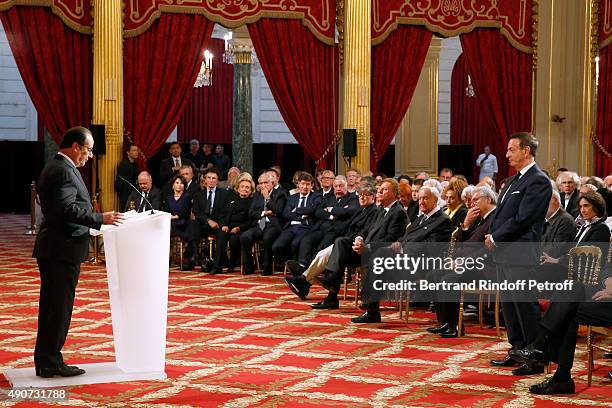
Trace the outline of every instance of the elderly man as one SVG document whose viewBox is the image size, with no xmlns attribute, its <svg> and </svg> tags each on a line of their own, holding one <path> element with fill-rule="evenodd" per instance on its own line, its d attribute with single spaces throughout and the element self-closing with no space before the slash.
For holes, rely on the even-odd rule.
<svg viewBox="0 0 612 408">
<path fill-rule="evenodd" d="M 151 206 L 146 201 L 148 200 L 151 204 L 153 209 L 157 210 L 161 209 L 163 200 L 161 190 L 154 186 L 153 185 L 151 176 L 148 172 L 144 171 L 138 175 L 137 182 L 140 192 L 132 191 L 128 197 L 126 203 L 125 212 L 133 209 L 140 212 L 151 210 Z"/>
<path fill-rule="evenodd" d="M 388 178 L 379 185 L 380 203 L 381 210 L 369 229 L 364 229 L 352 240 L 348 237 L 337 238 L 324 273 L 316 277 L 322 286 L 330 291 L 330 296 L 323 301 L 311 306 L 316 309 L 337 309 L 339 305 L 337 294 L 341 285 L 344 271 L 347 266 L 358 266 L 369 259 L 373 249 L 388 242 L 394 242 L 402 235 L 406 228 L 407 222 L 407 216 L 399 201 L 399 184 L 396 180 Z"/>
<path fill-rule="evenodd" d="M 561 172 L 558 176 L 556 182 L 560 190 L 560 201 L 562 208 L 570 214 L 575 219 L 579 214 L 579 212 L 577 204 L 580 193 L 580 179 L 576 172 L 567 171 L 565 172 Z"/>
<path fill-rule="evenodd" d="M 297 260 L 291 260 L 287 261 L 287 267 L 292 271 L 294 275 L 301 274 L 311 262 L 316 253 L 334 243 L 335 239 L 343 234 L 346 230 L 352 216 L 356 212 L 359 207 L 359 202 L 357 196 L 352 194 L 348 194 L 346 177 L 338 175 L 333 182 L 334 195 L 330 194 L 323 198 L 315 212 L 314 217 L 315 221 L 313 227 L 304 237 L 299 246 L 299 254 Z"/>
<path fill-rule="evenodd" d="M 196 169 L 200 169 L 200 168 L 204 162 L 204 158 L 203 154 L 199 151 L 200 149 L 199 140 L 193 139 L 190 143 L 190 151 L 183 156 L 190 160 L 191 160 Z"/>
<path fill-rule="evenodd" d="M 189 194 L 193 198 L 200 190 L 200 185 L 194 179 L 194 172 L 192 166 L 184 165 L 179 168 L 179 173 L 185 180 L 187 184 L 186 185 L 185 192 Z"/>
<path fill-rule="evenodd" d="M 286 278 L 286 284 L 297 296 L 304 300 L 308 294 L 311 286 L 314 283 L 317 276 L 324 271 L 330 256 L 333 250 L 333 240 L 331 244 L 325 247 L 317 253 L 307 269 L 300 273 L 301 268 L 296 267 L 288 264 L 290 270 L 295 276 Z M 360 208 L 357 209 L 348 221 L 348 225 L 341 235 L 342 235 L 352 242 L 361 230 L 366 230 L 370 228 L 372 222 L 376 217 L 377 208 L 375 202 L 376 189 L 372 184 L 358 188 L 357 192 Z M 339 223 L 334 225 L 334 229 L 342 225 Z M 338 295 L 334 294 L 330 299 L 332 299 Z M 347 196 L 352 196 L 352 194 L 347 194 Z"/>
<path fill-rule="evenodd" d="M 328 196 L 334 197 L 334 192 L 333 185 L 335 177 L 333 172 L 330 170 L 323 170 L 320 179 L 321 188 L 319 192 L 321 193 L 323 201 Z"/>
<path fill-rule="evenodd" d="M 442 169 L 441 169 L 439 173 L 439 180 L 442 181 L 450 181 L 453 175 L 453 171 L 450 168 L 446 167 Z"/>
</svg>

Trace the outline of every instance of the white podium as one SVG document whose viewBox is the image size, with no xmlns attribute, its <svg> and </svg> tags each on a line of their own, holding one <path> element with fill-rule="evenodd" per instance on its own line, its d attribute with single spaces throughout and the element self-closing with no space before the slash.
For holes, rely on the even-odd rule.
<svg viewBox="0 0 612 408">
<path fill-rule="evenodd" d="M 73 377 L 56 377 L 48 379 L 35 376 L 34 368 L 11 369 L 5 371 L 5 375 L 13 388 L 36 387 L 52 387 L 125 381 L 161 379 L 165 377 L 165 355 L 167 316 L 170 236 L 170 214 L 156 210 L 154 215 L 149 211 L 144 213 L 126 214 L 126 221 L 120 226 L 103 226 L 101 231 L 91 233 L 103 235 L 105 251 L 116 361 L 107 363 L 76 364 L 87 371 L 84 375 Z"/>
</svg>

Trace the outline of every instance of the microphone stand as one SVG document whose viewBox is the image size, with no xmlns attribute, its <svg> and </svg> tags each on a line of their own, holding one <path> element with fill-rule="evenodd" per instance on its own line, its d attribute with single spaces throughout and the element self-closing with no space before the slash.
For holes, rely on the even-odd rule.
<svg viewBox="0 0 612 408">
<path fill-rule="evenodd" d="M 142 192 L 129 181 L 123 177 L 119 175 L 118 176 L 122 181 L 126 183 L 143 198 L 146 203 L 150 206 L 151 210 L 150 214 L 152 215 L 155 214 L 153 207 L 151 203 L 146 196 L 142 194 Z"/>
</svg>

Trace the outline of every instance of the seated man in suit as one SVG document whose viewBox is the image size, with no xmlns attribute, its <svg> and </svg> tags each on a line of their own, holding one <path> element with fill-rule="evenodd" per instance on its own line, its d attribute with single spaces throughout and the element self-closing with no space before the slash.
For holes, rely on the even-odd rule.
<svg viewBox="0 0 612 408">
<path fill-rule="evenodd" d="M 462 273 L 450 272 L 442 277 L 443 282 L 470 282 L 488 278 L 495 278 L 495 267 L 489 260 L 487 263 L 487 250 L 484 244 L 485 237 L 488 231 L 497 203 L 497 194 L 487 185 L 474 188 L 472 195 L 472 205 L 467 214 L 457 233 L 457 242 L 454 258 L 468 258 L 475 259 L 481 257 L 485 258 L 484 269 L 469 268 Z M 442 338 L 458 337 L 457 329 L 460 291 L 439 291 L 436 307 L 438 326 L 427 328 L 427 332 L 439 334 Z"/>
<path fill-rule="evenodd" d="M 548 395 L 553 394 L 570 394 L 575 392 L 575 385 L 571 375 L 576 345 L 578 328 L 579 324 L 608 327 L 612 325 L 612 264 L 608 263 L 606 268 L 600 273 L 600 285 L 585 285 L 576 281 L 570 291 L 558 291 L 554 296 L 546 312 L 540 322 L 540 329 L 534 341 L 524 349 L 514 349 L 509 352 L 510 357 L 516 360 L 531 365 L 553 361 L 558 364 L 555 374 L 539 384 L 532 385 L 529 389 L 531 393 Z M 607 375 L 612 379 L 611 372 Z"/>
<path fill-rule="evenodd" d="M 301 274 L 311 262 L 317 252 L 333 244 L 336 238 L 340 236 L 345 232 L 351 218 L 359 207 L 359 201 L 356 195 L 348 194 L 346 177 L 338 175 L 333 182 L 333 194 L 329 194 L 322 199 L 314 214 L 315 221 L 313 227 L 304 237 L 299 246 L 299 254 L 296 260 L 291 260 L 287 261 L 287 267 L 295 274 Z"/>
<path fill-rule="evenodd" d="M 370 228 L 363 228 L 355 238 L 349 237 L 339 237 L 334 243 L 334 247 L 327 264 L 324 273 L 316 277 L 322 286 L 330 291 L 327 298 L 311 307 L 315 309 L 337 309 L 339 305 L 337 294 L 340 288 L 346 266 L 359 266 L 370 257 L 372 248 L 385 243 L 397 241 L 406 229 L 407 217 L 399 201 L 399 184 L 396 180 L 388 178 L 379 185 L 377 193 L 380 197 L 380 208 L 378 215 L 372 223 Z"/>
<path fill-rule="evenodd" d="M 372 184 L 361 187 L 357 191 L 360 208 L 356 210 L 348 221 L 348 226 L 344 223 L 338 223 L 333 225 L 333 230 L 338 232 L 339 236 L 343 236 L 347 238 L 352 242 L 361 230 L 365 230 L 369 229 L 376 215 L 377 207 L 375 203 L 376 188 Z M 321 249 L 316 255 L 307 268 L 300 268 L 298 263 L 294 261 L 287 263 L 289 269 L 294 276 L 285 278 L 287 286 L 299 297 L 304 301 L 308 295 L 311 285 L 314 283 L 317 276 L 324 271 L 332 251 L 333 251 L 333 240 L 332 243 Z M 341 233 L 337 228 L 343 225 L 345 226 Z M 347 193 L 348 197 L 353 195 Z"/>
<path fill-rule="evenodd" d="M 182 149 L 180 143 L 176 142 L 172 142 L 170 146 L 169 150 L 171 157 L 165 159 L 161 161 L 159 171 L 159 184 L 160 188 L 164 188 L 168 183 L 173 176 L 177 174 L 179 170 L 182 165 L 192 165 L 191 160 L 181 156 Z"/>
<path fill-rule="evenodd" d="M 137 181 L 140 192 L 132 191 L 127 199 L 125 211 L 129 211 L 131 209 L 141 212 L 151 210 L 151 206 L 146 202 L 145 198 L 149 201 L 155 210 L 160 210 L 162 206 L 162 193 L 157 187 L 153 186 L 152 177 L 148 172 L 144 171 L 138 175 Z"/>
<path fill-rule="evenodd" d="M 388 242 L 394 242 L 388 247 L 379 248 L 372 257 L 379 258 L 393 258 L 399 253 L 407 254 L 412 257 L 429 256 L 444 256 L 438 251 L 439 247 L 431 244 L 437 242 L 449 242 L 451 234 L 451 220 L 437 204 L 440 198 L 440 194 L 436 188 L 424 186 L 419 190 L 419 206 L 422 213 L 405 231 L 404 235 Z M 379 310 L 379 299 L 382 293 L 377 293 L 372 285 L 374 280 L 373 272 L 368 269 L 364 282 L 363 288 L 364 302 L 363 307 L 367 309 L 362 315 L 351 319 L 355 323 L 376 323 L 381 321 L 381 316 Z M 402 276 L 404 271 L 398 271 Z"/>
<path fill-rule="evenodd" d="M 197 252 L 197 244 L 200 238 L 206 238 L 210 235 L 216 235 L 220 227 L 219 222 L 224 211 L 234 195 L 226 190 L 216 188 L 219 181 L 219 171 L 215 168 L 208 168 L 203 176 L 204 181 L 202 190 L 194 195 L 192 209 L 195 219 L 190 222 L 188 229 L 189 242 L 185 254 L 187 261 L 182 270 L 193 270 L 195 266 L 195 256 Z M 201 265 L 202 271 L 209 271 L 212 260 L 202 259 Z"/>
<path fill-rule="evenodd" d="M 288 199 L 283 212 L 283 217 L 286 222 L 283 230 L 274 243 L 272 247 L 273 253 L 282 256 L 288 249 L 291 255 L 295 260 L 302 238 L 313 228 L 315 212 L 321 201 L 321 194 L 312 191 L 314 184 L 314 178 L 308 172 L 303 172 L 298 179 L 298 186 L 299 192 L 290 196 Z"/>
<path fill-rule="evenodd" d="M 257 192 L 254 197 L 249 212 L 249 216 L 256 225 L 241 234 L 240 239 L 243 258 L 243 274 L 248 275 L 254 273 L 254 269 L 252 251 L 254 242 L 263 241 L 264 252 L 263 269 L 262 275 L 271 275 L 273 267 L 273 257 L 272 246 L 276 239 L 280 234 L 282 230 L 282 214 L 287 200 L 287 196 L 285 190 L 278 186 L 278 179 L 276 171 L 266 171 L 259 176 L 258 181 Z"/>
<path fill-rule="evenodd" d="M 185 192 L 189 194 L 193 198 L 200 190 L 200 186 L 194 178 L 194 172 L 192 167 L 188 165 L 182 165 L 179 170 L 179 175 L 183 177 L 187 183 L 186 185 Z"/>
<path fill-rule="evenodd" d="M 318 191 L 322 194 L 322 198 L 325 199 L 328 195 L 333 196 L 334 194 L 333 183 L 335 179 L 334 173 L 330 170 L 322 170 L 320 178 L 320 183 L 321 189 Z"/>
<path fill-rule="evenodd" d="M 559 174 L 556 181 L 560 191 L 560 199 L 561 207 L 571 215 L 575 219 L 579 214 L 579 212 L 577 204 L 580 193 L 580 179 L 576 172 L 565 171 Z"/>
</svg>

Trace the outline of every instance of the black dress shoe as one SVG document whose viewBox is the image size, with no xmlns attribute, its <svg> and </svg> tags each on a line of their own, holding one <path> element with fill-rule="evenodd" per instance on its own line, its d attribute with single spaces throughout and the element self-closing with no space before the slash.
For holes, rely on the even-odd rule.
<svg viewBox="0 0 612 408">
<path fill-rule="evenodd" d="M 491 366 L 504 367 L 512 367 L 520 365 L 520 363 L 516 361 L 511 357 L 507 354 L 503 359 L 495 359 L 490 361 Z"/>
<path fill-rule="evenodd" d="M 612 359 L 612 352 L 607 352 L 603 354 L 603 357 L 608 359 Z"/>
<path fill-rule="evenodd" d="M 214 268 L 210 269 L 208 273 L 211 275 L 221 274 L 222 272 L 222 270 L 217 268 L 212 267 Z"/>
<path fill-rule="evenodd" d="M 514 349 L 509 351 L 509 356 L 515 360 L 518 361 L 529 364 L 532 364 L 538 362 L 545 363 L 549 362 L 544 352 L 535 348 L 533 345 L 529 345 L 523 349 Z"/>
<path fill-rule="evenodd" d="M 183 263 L 180 268 L 183 271 L 193 271 L 195 268 L 195 262 L 193 261 L 187 261 Z"/>
<path fill-rule="evenodd" d="M 45 378 L 51 378 L 55 376 L 68 377 L 76 376 L 80 375 L 85 374 L 85 370 L 82 369 L 75 366 L 67 366 L 65 363 L 57 367 L 52 367 L 36 368 L 36 375 Z"/>
<path fill-rule="evenodd" d="M 611 381 L 612 379 L 612 371 L 609 371 L 607 376 Z"/>
<path fill-rule="evenodd" d="M 337 301 L 333 302 L 326 299 L 323 300 L 317 303 L 311 305 L 311 308 L 319 310 L 330 310 L 339 309 L 339 302 Z"/>
<path fill-rule="evenodd" d="M 459 336 L 459 334 L 457 328 L 458 327 L 449 327 L 443 332 L 439 333 L 440 337 L 443 338 L 454 338 Z M 462 335 L 464 334 L 463 332 Z"/>
<path fill-rule="evenodd" d="M 293 276 L 298 276 L 302 274 L 306 269 L 305 267 L 301 265 L 298 261 L 294 260 L 290 260 L 286 262 L 287 269 L 290 271 Z"/>
<path fill-rule="evenodd" d="M 554 375 L 543 382 L 539 384 L 533 385 L 529 388 L 529 391 L 534 394 L 544 395 L 559 394 L 571 394 L 575 393 L 575 385 L 573 380 L 571 379 L 567 381 L 558 381 L 554 379 Z"/>
<path fill-rule="evenodd" d="M 289 277 L 285 278 L 285 282 L 291 291 L 295 294 L 302 300 L 306 300 L 307 295 L 308 295 L 311 284 L 301 275 L 296 277 Z"/>
<path fill-rule="evenodd" d="M 254 274 L 254 270 L 253 268 L 243 267 L 242 275 L 250 275 Z"/>
<path fill-rule="evenodd" d="M 438 334 L 446 331 L 449 329 L 449 325 L 446 323 L 433 327 L 427 328 L 426 331 L 430 333 Z"/>
<path fill-rule="evenodd" d="M 269 276 L 273 274 L 272 269 L 263 269 L 261 275 L 264 276 Z"/>
<path fill-rule="evenodd" d="M 540 363 L 533 364 L 529 364 L 525 363 L 519 367 L 513 370 L 512 369 L 512 374 L 518 376 L 532 375 L 536 374 L 540 374 L 544 372 L 544 367 L 545 366 Z"/>
<path fill-rule="evenodd" d="M 380 312 L 374 312 L 366 311 L 361 315 L 357 317 L 352 318 L 351 321 L 354 323 L 380 323 L 381 321 L 381 316 Z"/>
</svg>

